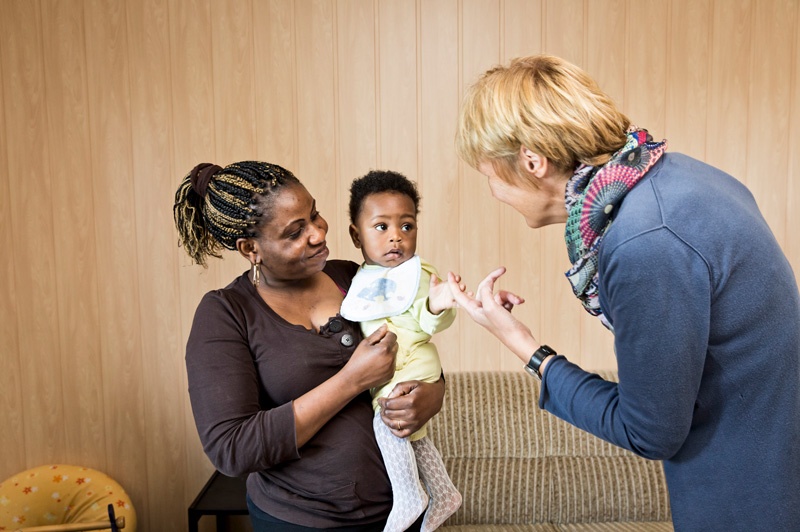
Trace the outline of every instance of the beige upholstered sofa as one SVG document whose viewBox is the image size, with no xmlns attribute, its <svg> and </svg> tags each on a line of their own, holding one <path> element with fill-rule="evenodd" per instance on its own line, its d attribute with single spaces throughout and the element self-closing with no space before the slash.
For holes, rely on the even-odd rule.
<svg viewBox="0 0 800 532">
<path fill-rule="evenodd" d="M 463 496 L 463 506 L 445 524 L 443 530 L 466 532 L 483 530 L 587 532 L 591 531 L 664 532 L 673 530 L 662 463 L 643 459 L 592 436 L 538 408 L 539 382 L 521 370 L 517 372 L 490 372 L 448 373 L 447 392 L 441 413 L 430 422 L 429 433 L 440 452 L 453 481 Z M 614 380 L 614 375 L 606 372 L 605 378 Z"/>
</svg>

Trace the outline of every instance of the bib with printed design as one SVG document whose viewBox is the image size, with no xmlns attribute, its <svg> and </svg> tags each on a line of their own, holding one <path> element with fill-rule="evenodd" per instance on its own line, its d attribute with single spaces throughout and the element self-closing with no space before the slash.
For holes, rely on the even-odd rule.
<svg viewBox="0 0 800 532">
<path fill-rule="evenodd" d="M 411 306 L 418 291 L 421 272 L 421 259 L 415 254 L 411 259 L 395 267 L 390 268 L 374 265 L 363 264 L 359 269 L 354 277 L 350 288 L 342 303 L 340 313 L 345 319 L 356 322 L 368 321 L 397 315 L 403 313 Z"/>
</svg>

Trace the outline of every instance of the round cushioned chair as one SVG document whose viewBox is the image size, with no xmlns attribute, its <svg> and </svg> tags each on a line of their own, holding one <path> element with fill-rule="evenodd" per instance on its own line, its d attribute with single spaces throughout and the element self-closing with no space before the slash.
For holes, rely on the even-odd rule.
<svg viewBox="0 0 800 532">
<path fill-rule="evenodd" d="M 125 532 L 136 532 L 136 514 L 129 496 L 116 481 L 100 471 L 73 465 L 43 465 L 16 474 L 0 483 L 0 531 L 22 531 L 90 530 L 124 528 Z M 113 526 L 110 517 L 116 518 Z M 113 513 L 109 508 L 109 503 L 113 508 Z"/>
</svg>

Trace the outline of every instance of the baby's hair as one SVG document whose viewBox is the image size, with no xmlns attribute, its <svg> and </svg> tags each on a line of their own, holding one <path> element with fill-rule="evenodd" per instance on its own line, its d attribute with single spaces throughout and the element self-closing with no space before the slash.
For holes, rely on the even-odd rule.
<svg viewBox="0 0 800 532">
<path fill-rule="evenodd" d="M 421 200 L 416 185 L 405 176 L 397 172 L 391 171 L 371 170 L 369 173 L 353 181 L 350 188 L 349 212 L 351 223 L 355 224 L 363 205 L 364 200 L 368 195 L 386 192 L 392 192 L 406 195 L 414 202 L 415 214 L 419 214 L 419 205 Z"/>
<path fill-rule="evenodd" d="M 180 237 L 179 243 L 196 264 L 206 266 L 207 257 L 221 257 L 221 248 L 233 250 L 239 238 L 257 237 L 259 227 L 268 221 L 274 197 L 284 185 L 301 183 L 291 172 L 277 165 L 255 161 L 241 161 L 223 168 L 205 163 L 197 166 L 184 177 L 176 192 L 173 209 L 174 221 Z"/>
</svg>

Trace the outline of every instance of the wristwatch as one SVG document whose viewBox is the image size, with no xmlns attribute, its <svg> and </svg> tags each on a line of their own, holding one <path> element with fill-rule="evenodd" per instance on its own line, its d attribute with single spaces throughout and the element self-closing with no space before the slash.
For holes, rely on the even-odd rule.
<svg viewBox="0 0 800 532">
<path fill-rule="evenodd" d="M 534 352 L 529 361 L 523 368 L 531 375 L 540 380 L 542 377 L 539 371 L 541 365 L 545 358 L 551 355 L 557 355 L 556 351 L 546 345 L 543 345 Z"/>
</svg>

